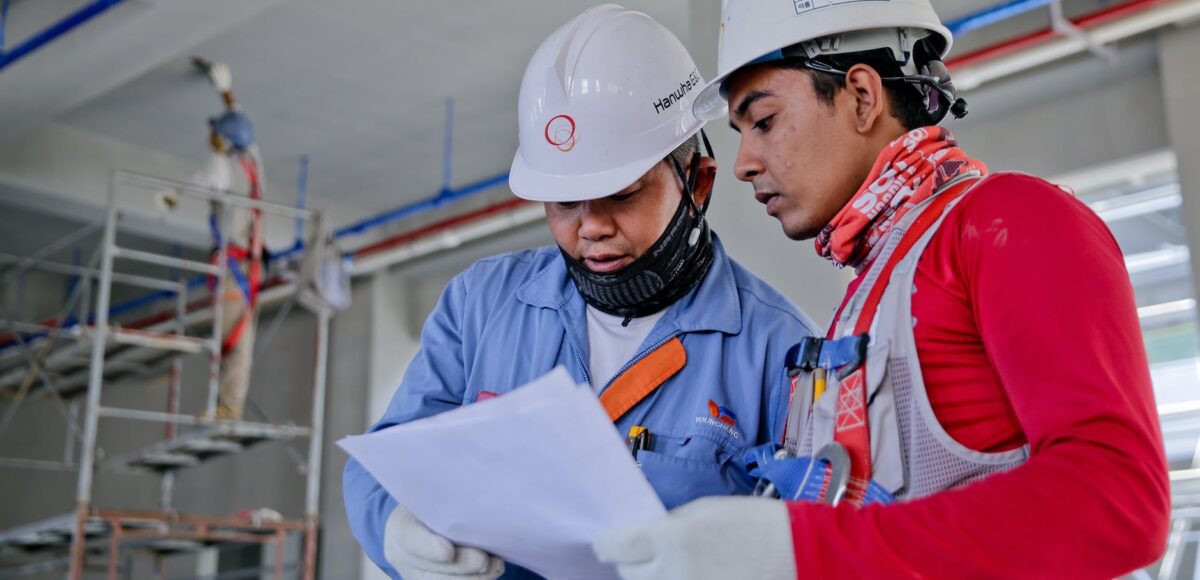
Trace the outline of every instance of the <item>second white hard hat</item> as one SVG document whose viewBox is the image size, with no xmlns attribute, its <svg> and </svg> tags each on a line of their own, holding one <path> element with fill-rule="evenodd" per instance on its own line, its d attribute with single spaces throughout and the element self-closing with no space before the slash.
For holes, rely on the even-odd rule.
<svg viewBox="0 0 1200 580">
<path fill-rule="evenodd" d="M 612 195 L 626 188 L 703 127 L 703 122 L 694 115 L 692 105 L 704 82 L 687 50 L 670 31 L 646 15 L 610 3 L 587 10 L 552 33 L 534 53 L 523 77 L 518 104 L 519 145 L 510 170 L 509 183 L 513 193 L 528 200 L 560 202 L 581 201 Z"/>
<path fill-rule="evenodd" d="M 694 103 L 695 115 L 706 120 L 718 119 L 727 113 L 722 86 L 731 74 L 743 67 L 765 59 L 785 48 L 803 43 L 807 57 L 862 51 L 877 48 L 891 48 L 911 64 L 912 45 L 929 37 L 938 56 L 943 57 L 950 51 L 952 40 L 950 32 L 940 21 L 929 0 L 723 0 L 721 18 L 717 76 L 706 85 Z"/>
</svg>

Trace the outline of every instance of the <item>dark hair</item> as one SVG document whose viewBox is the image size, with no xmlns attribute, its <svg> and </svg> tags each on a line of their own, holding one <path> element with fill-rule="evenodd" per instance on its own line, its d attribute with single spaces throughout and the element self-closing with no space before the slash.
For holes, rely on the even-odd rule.
<svg viewBox="0 0 1200 580">
<path fill-rule="evenodd" d="M 668 166 L 674 167 L 673 163 L 668 160 L 672 158 L 683 168 L 687 171 L 691 166 L 692 158 L 695 152 L 699 150 L 700 142 L 699 133 L 693 135 L 682 143 L 663 160 L 668 162 Z"/>
<path fill-rule="evenodd" d="M 937 124 L 935 117 L 929 113 L 922 94 L 912 85 L 899 81 L 885 81 L 883 85 L 888 94 L 891 105 L 890 114 L 900 121 L 901 125 L 908 130 Z M 903 76 L 902 72 L 892 57 L 890 49 L 883 48 L 874 50 L 845 54 L 819 57 L 820 61 L 845 72 L 855 65 L 862 64 L 871 67 L 882 77 Z M 805 71 L 810 77 L 814 91 L 821 102 L 827 105 L 832 105 L 837 92 L 845 88 L 845 76 L 813 70 L 806 67 L 802 58 L 787 58 L 768 63 L 779 68 Z"/>
</svg>

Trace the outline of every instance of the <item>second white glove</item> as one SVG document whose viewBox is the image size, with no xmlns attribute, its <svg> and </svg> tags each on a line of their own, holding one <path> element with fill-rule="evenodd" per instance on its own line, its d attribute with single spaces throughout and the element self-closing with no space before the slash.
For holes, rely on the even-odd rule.
<svg viewBox="0 0 1200 580">
<path fill-rule="evenodd" d="M 623 580 L 722 580 L 732 578 L 751 578 L 765 580 L 794 580 L 797 574 L 793 550 L 790 520 L 785 503 L 778 500 L 754 497 L 711 497 L 697 500 L 671 511 L 666 517 L 646 525 L 602 533 L 592 546 L 600 561 L 615 564 Z"/>
</svg>

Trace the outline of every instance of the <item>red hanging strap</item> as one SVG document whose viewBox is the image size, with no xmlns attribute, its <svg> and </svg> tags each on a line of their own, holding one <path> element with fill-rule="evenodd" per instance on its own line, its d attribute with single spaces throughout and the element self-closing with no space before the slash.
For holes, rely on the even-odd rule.
<svg viewBox="0 0 1200 580">
<path fill-rule="evenodd" d="M 261 261 L 263 247 L 262 230 L 262 216 L 261 211 L 257 206 L 251 210 L 251 230 L 249 240 L 249 256 L 247 262 L 247 276 L 250 288 L 250 300 L 249 306 L 252 310 L 256 303 L 262 277 L 262 265 Z M 239 160 L 246 174 L 250 187 L 250 193 L 249 197 L 253 200 L 261 200 L 261 187 L 260 176 L 256 161 L 253 157 L 242 155 Z"/>
</svg>

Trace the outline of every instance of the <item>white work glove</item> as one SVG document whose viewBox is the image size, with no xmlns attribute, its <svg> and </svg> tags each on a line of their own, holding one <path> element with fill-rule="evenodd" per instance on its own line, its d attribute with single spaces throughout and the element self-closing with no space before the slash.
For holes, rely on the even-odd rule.
<svg viewBox="0 0 1200 580">
<path fill-rule="evenodd" d="M 480 549 L 455 545 L 449 540 L 434 533 L 402 507 L 397 507 L 388 518 L 385 525 L 384 540 L 385 558 L 404 580 L 496 580 L 505 570 L 503 560 Z"/>
<path fill-rule="evenodd" d="M 672 511 L 665 517 L 647 525 L 631 528 L 610 530 L 601 534 L 593 544 L 593 550 L 601 561 L 614 564 L 623 580 L 722 580 L 734 578 L 794 580 L 798 576 L 794 560 L 790 520 L 785 503 L 779 500 L 755 497 L 709 497 L 694 501 Z"/>
<path fill-rule="evenodd" d="M 208 74 L 212 83 L 218 91 L 224 93 L 231 90 L 232 80 L 230 68 L 224 63 L 213 63 L 209 69 Z"/>
</svg>

